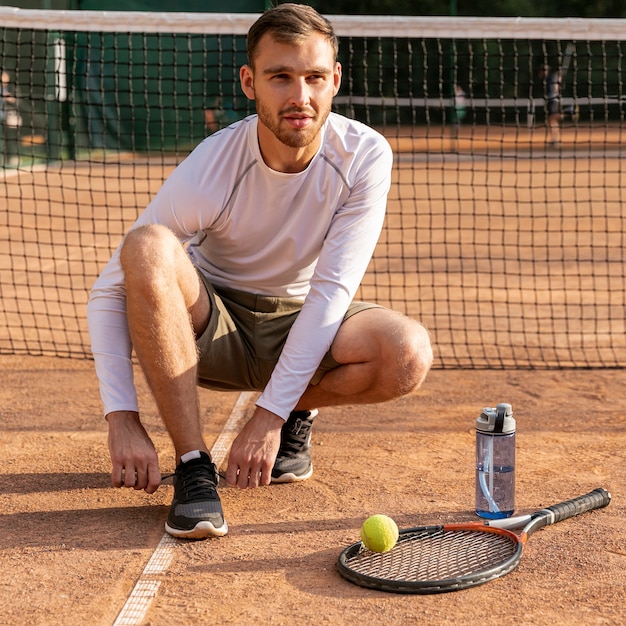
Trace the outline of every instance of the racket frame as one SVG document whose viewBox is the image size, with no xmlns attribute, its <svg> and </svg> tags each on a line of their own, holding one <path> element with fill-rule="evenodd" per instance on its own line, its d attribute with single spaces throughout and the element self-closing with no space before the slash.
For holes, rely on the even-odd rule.
<svg viewBox="0 0 626 626">
<path fill-rule="evenodd" d="M 417 527 L 400 530 L 398 544 L 417 533 L 424 533 L 435 534 L 445 532 L 466 532 L 491 533 L 508 538 L 515 546 L 514 551 L 510 557 L 495 566 L 476 571 L 471 574 L 463 576 L 430 581 L 426 580 L 415 581 L 407 580 L 390 582 L 386 585 L 384 579 L 357 572 L 349 566 L 349 560 L 364 549 L 361 542 L 354 543 L 343 551 L 340 555 L 337 563 L 337 567 L 341 575 L 348 580 L 360 586 L 386 591 L 409 594 L 434 594 L 460 590 L 480 585 L 495 579 L 508 573 L 517 567 L 521 559 L 524 543 L 518 535 L 507 529 L 495 527 L 479 522 L 469 522 Z"/>
</svg>

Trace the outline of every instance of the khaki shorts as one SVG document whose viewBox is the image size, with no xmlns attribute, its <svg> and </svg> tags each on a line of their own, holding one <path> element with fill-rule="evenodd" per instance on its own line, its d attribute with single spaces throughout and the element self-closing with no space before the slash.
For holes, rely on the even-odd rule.
<svg viewBox="0 0 626 626">
<path fill-rule="evenodd" d="M 291 327 L 301 309 L 303 303 L 299 299 L 271 297 L 256 295 L 210 284 L 203 275 L 199 273 L 208 293 L 211 304 L 211 315 L 207 328 L 197 340 L 199 355 L 198 384 L 203 387 L 220 390 L 263 390 L 267 384 L 284 346 Z M 340 366 L 328 351 L 310 383 L 317 385 L 325 373 Z M 344 316 L 344 320 L 359 312 L 379 305 L 363 302 L 353 302 Z"/>
</svg>

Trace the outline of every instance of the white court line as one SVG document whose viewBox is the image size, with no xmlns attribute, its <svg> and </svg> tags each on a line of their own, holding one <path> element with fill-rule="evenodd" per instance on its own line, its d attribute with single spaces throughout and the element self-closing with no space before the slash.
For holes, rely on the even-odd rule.
<svg viewBox="0 0 626 626">
<path fill-rule="evenodd" d="M 136 626 L 142 624 L 146 613 L 157 594 L 161 581 L 152 577 L 165 573 L 172 562 L 176 548 L 181 545 L 180 540 L 176 539 L 165 532 L 114 623 L 114 626 Z M 242 392 L 239 396 L 224 427 L 211 449 L 211 454 L 213 461 L 219 468 L 225 459 L 231 442 L 234 436 L 240 429 L 241 422 L 245 419 L 247 409 L 252 398 L 256 396 L 256 392 Z"/>
</svg>

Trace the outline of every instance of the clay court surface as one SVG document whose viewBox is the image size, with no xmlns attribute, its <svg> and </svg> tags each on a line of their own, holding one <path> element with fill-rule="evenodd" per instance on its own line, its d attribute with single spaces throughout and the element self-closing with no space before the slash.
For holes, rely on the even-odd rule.
<svg viewBox="0 0 626 626">
<path fill-rule="evenodd" d="M 505 137 L 470 138 L 473 148 L 484 146 L 484 156 L 472 163 L 461 133 L 455 156 L 424 157 L 398 174 L 415 184 L 393 188 L 389 230 L 381 242 L 380 270 L 388 288 L 374 290 L 381 297 L 396 298 L 433 330 L 436 365 L 421 389 L 402 400 L 382 405 L 322 409 L 313 432 L 314 476 L 305 483 L 242 491 L 225 487 L 220 492 L 230 531 L 226 538 L 195 542 L 164 540 L 164 527 L 174 488 L 167 482 L 153 495 L 111 487 L 107 434 L 92 362 L 88 360 L 84 305 L 88 288 L 130 222 L 133 206 L 147 203 L 168 169 L 123 161 L 25 172 L 4 181 L 11 209 L 0 249 L 0 269 L 14 281 L 1 284 L 8 328 L 0 329 L 1 346 L 64 351 L 81 359 L 2 355 L 0 366 L 0 625 L 110 626 L 137 604 L 140 612 L 120 623 L 162 625 L 213 624 L 253 625 L 365 624 L 594 624 L 626 624 L 626 379 L 623 369 L 558 369 L 554 365 L 625 363 L 623 260 L 621 130 L 592 140 L 564 134 L 563 152 L 544 158 L 543 136 L 516 132 L 511 148 L 524 156 L 517 164 L 497 156 L 510 148 Z M 511 402 L 517 422 L 517 509 L 523 514 L 602 487 L 613 493 L 611 506 L 536 532 L 529 541 L 520 567 L 507 577 L 470 590 L 435 596 L 406 596 L 362 589 L 340 578 L 335 565 L 342 548 L 357 541 L 362 520 L 374 513 L 386 513 L 403 527 L 474 519 L 474 423 L 483 407 Z M 201 413 L 208 446 L 222 439 L 238 407 L 244 420 L 255 399 L 237 394 L 200 391 Z M 174 471 L 173 451 L 141 374 L 137 372 L 143 420 L 158 450 L 163 475 Z M 449 138 L 414 138 L 409 150 L 447 150 Z M 605 278 L 592 284 L 580 280 L 574 260 L 583 257 L 582 274 Z M 495 243 L 489 264 L 473 254 Z M 418 205 L 432 212 L 418 217 L 404 210 Z M 545 359 L 552 369 L 528 370 L 537 359 Z M 472 337 L 472 323 L 482 327 L 483 339 Z M 481 317 L 506 306 L 505 317 Z M 596 159 L 591 153 L 603 145 L 610 149 Z M 402 262 L 389 255 L 401 245 Z M 523 262 L 516 255 L 532 245 Z M 546 329 L 544 320 L 555 320 L 554 330 Z M 471 369 L 496 364 L 507 369 Z"/>
<path fill-rule="evenodd" d="M 95 375 L 90 362 L 38 357 L 4 357 L 0 359 L 0 455 L 0 524 L 1 624 L 112 625 L 138 583 L 151 585 L 145 616 L 133 623 L 158 625 L 185 624 L 625 624 L 626 510 L 626 381 L 621 370 L 517 371 L 433 370 L 420 392 L 386 405 L 323 410 L 316 424 L 313 442 L 315 473 L 309 482 L 241 491 L 226 487 L 220 491 L 231 532 L 224 538 L 198 542 L 174 541 L 171 564 L 152 576 L 143 572 L 163 536 L 172 487 L 164 484 L 153 496 L 110 486 L 106 423 L 102 419 Z M 362 519 L 377 511 L 393 516 L 401 527 L 473 519 L 473 423 L 482 408 L 502 401 L 512 403 L 518 423 L 517 505 L 523 513 L 603 486 L 613 494 L 611 506 L 539 531 L 530 539 L 520 568 L 504 578 L 470 590 L 435 596 L 405 596 L 363 589 L 341 579 L 334 566 L 342 548 L 357 540 Z M 239 395 L 202 391 L 201 404 L 207 442 L 212 445 L 232 412 Z M 174 470 L 171 445 L 140 379 L 144 420 L 158 449 L 163 473 Z"/>
</svg>

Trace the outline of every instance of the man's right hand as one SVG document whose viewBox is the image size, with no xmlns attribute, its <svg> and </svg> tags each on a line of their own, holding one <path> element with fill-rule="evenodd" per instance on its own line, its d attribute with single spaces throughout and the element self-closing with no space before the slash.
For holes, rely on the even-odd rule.
<svg viewBox="0 0 626 626">
<path fill-rule="evenodd" d="M 157 453 L 151 440 L 140 421 L 138 413 L 131 411 L 117 411 L 108 414 L 106 418 L 109 424 L 108 442 L 112 466 L 112 481 L 115 487 L 125 487 L 137 490 L 143 489 L 148 493 L 154 493 L 160 485 L 161 479 Z"/>
</svg>

